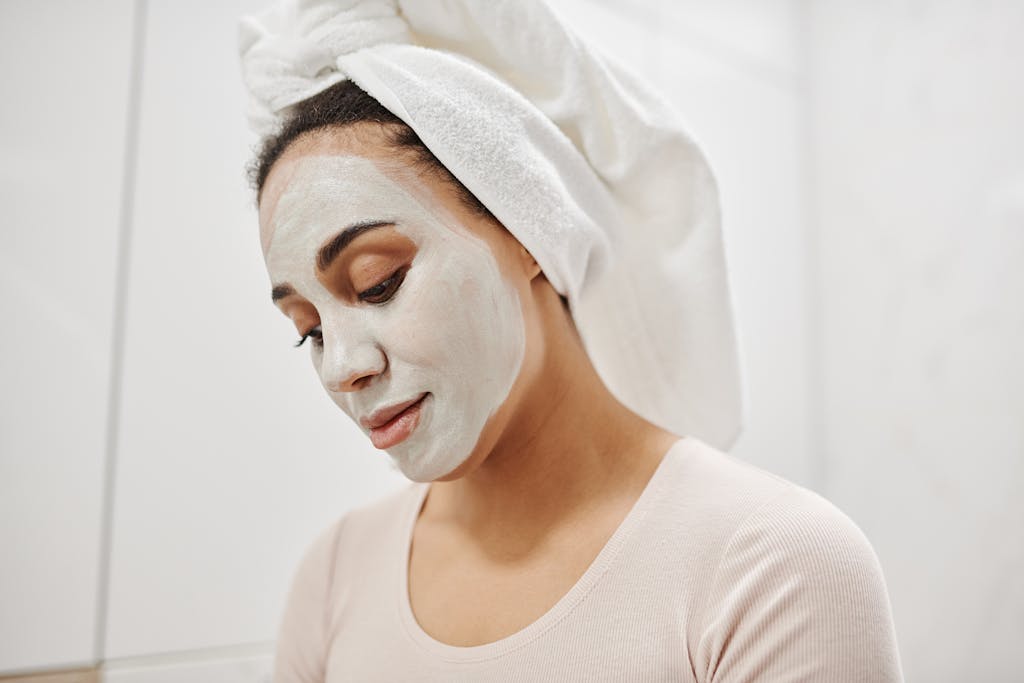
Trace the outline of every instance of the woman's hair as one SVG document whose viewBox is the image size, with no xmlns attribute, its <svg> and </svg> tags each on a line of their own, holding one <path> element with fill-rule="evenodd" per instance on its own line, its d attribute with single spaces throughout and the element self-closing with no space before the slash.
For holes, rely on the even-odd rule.
<svg viewBox="0 0 1024 683">
<path fill-rule="evenodd" d="M 249 184 L 259 198 L 271 167 L 290 144 L 303 135 L 311 132 L 343 127 L 362 122 L 373 122 L 379 124 L 386 145 L 407 159 L 421 170 L 449 183 L 457 192 L 459 199 L 472 213 L 501 225 L 485 205 L 447 169 L 426 146 L 412 128 L 350 80 L 342 80 L 323 91 L 292 106 L 291 111 L 278 131 L 263 140 L 256 156 L 246 167 Z"/>
</svg>

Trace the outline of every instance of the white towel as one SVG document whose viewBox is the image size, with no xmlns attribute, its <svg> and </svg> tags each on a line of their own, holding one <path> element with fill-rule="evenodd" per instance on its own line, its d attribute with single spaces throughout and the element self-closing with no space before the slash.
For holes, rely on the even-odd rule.
<svg viewBox="0 0 1024 683">
<path fill-rule="evenodd" d="M 692 434 L 725 451 L 733 445 L 743 426 L 746 401 L 723 244 L 717 186 L 709 164 L 674 110 L 638 76 L 578 37 L 543 0 L 286 0 L 258 14 L 241 18 L 239 39 L 243 76 L 251 94 L 249 123 L 259 135 L 273 133 L 293 104 L 349 78 L 410 126 L 436 156 L 532 254 L 555 289 L 566 296 L 589 357 L 608 388 L 624 404 L 648 420 L 681 435 Z"/>
</svg>

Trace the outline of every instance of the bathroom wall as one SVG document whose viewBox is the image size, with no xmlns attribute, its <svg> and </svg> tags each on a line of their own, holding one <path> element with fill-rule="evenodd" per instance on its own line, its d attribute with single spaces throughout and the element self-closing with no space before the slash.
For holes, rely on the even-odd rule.
<svg viewBox="0 0 1024 683">
<path fill-rule="evenodd" d="M 886 571 L 907 681 L 1020 681 L 1024 662 L 1024 505 L 1019 494 L 1024 481 L 1024 154 L 1023 4 L 1011 2 L 951 2 L 854 3 L 835 0 L 807 3 L 810 173 L 818 307 L 817 346 L 820 350 L 823 480 L 828 496 L 855 519 L 872 541 Z"/>
<path fill-rule="evenodd" d="M 106 553 L 102 532 L 105 509 L 104 482 L 107 461 L 111 388 L 115 373 L 119 236 L 123 228 L 125 147 L 131 69 L 132 7 L 130 0 L 110 0 L 88 4 L 66 0 L 47 2 L 12 1 L 0 4 L 0 198 L 3 246 L 0 250 L 0 320 L 4 330 L 0 362 L 0 671 L 87 664 L 94 659 L 97 621 L 103 611 L 102 586 Z"/>
</svg>

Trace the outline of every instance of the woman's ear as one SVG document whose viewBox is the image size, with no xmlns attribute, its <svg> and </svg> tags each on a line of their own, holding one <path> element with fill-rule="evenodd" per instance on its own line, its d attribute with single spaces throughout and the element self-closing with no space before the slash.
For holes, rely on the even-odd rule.
<svg viewBox="0 0 1024 683">
<path fill-rule="evenodd" d="M 532 279 L 542 272 L 540 266 L 526 248 L 520 243 L 518 246 L 520 260 L 529 279 Z"/>
</svg>

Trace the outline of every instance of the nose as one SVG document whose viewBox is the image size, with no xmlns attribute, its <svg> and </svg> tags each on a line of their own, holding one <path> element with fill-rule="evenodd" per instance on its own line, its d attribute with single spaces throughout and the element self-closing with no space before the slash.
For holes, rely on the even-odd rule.
<svg viewBox="0 0 1024 683">
<path fill-rule="evenodd" d="M 320 372 L 322 383 L 327 390 L 333 392 L 347 392 L 356 391 L 368 385 L 373 377 L 384 372 L 387 366 L 387 359 L 382 350 L 371 339 L 349 340 L 342 339 L 340 335 L 330 335 L 325 328 L 323 335 L 324 346 Z"/>
</svg>

